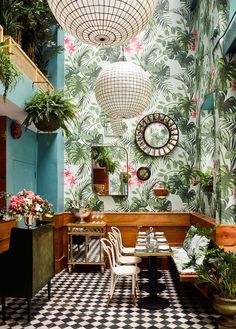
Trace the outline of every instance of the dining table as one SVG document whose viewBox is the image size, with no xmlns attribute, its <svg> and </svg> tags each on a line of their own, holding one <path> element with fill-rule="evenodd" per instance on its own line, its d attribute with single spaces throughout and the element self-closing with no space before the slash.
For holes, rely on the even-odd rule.
<svg viewBox="0 0 236 329">
<path fill-rule="evenodd" d="M 139 230 L 136 240 L 135 250 L 134 255 L 140 257 L 148 257 L 149 286 L 149 296 L 140 298 L 138 301 L 139 308 L 154 310 L 164 309 L 169 307 L 170 303 L 168 299 L 162 297 L 158 294 L 164 289 L 160 289 L 161 284 L 158 282 L 157 267 L 157 262 L 160 257 L 166 257 L 172 255 L 172 251 L 164 234 L 164 232 L 154 232 L 148 235 L 148 232 L 140 231 Z"/>
</svg>

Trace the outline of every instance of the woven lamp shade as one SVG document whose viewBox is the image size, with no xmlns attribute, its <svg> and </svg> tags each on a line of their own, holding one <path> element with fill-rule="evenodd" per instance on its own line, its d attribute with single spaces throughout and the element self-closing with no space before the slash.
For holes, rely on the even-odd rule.
<svg viewBox="0 0 236 329">
<path fill-rule="evenodd" d="M 96 81 L 95 94 L 97 101 L 101 108 L 112 118 L 131 118 L 146 110 L 149 104 L 151 96 L 151 83 L 147 73 L 140 67 L 130 62 L 117 62 L 108 65 L 100 72 Z"/>
<path fill-rule="evenodd" d="M 67 32 L 80 40 L 81 42 L 103 47 L 123 44 L 143 30 L 144 27 L 148 22 L 153 14 L 155 6 L 155 0 L 73 0 L 47 0 L 51 10 L 58 22 L 63 28 Z"/>
</svg>

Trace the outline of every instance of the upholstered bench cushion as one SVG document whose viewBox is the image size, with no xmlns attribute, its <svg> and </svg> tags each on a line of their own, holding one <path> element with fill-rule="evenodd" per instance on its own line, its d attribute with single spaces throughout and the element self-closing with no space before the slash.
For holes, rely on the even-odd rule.
<svg viewBox="0 0 236 329">
<path fill-rule="evenodd" d="M 192 225 L 189 229 L 184 240 L 183 247 L 172 248 L 173 252 L 173 256 L 172 256 L 176 266 L 179 273 L 193 274 L 196 273 L 195 268 L 196 265 L 202 265 L 205 255 L 205 254 L 210 242 L 210 240 L 203 235 L 198 234 L 198 228 Z"/>
<path fill-rule="evenodd" d="M 172 257 L 175 263 L 177 269 L 179 273 L 187 273 L 191 274 L 195 273 L 195 271 L 194 267 L 190 266 L 191 267 L 186 267 L 186 266 L 191 260 L 186 251 L 181 247 L 172 247 L 173 254 Z"/>
</svg>

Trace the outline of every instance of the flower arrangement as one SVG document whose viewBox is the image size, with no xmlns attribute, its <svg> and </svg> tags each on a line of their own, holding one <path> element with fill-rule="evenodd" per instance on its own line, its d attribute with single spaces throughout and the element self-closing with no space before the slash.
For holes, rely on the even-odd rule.
<svg viewBox="0 0 236 329">
<path fill-rule="evenodd" d="M 53 215 L 52 206 L 47 200 L 43 199 L 38 195 L 35 195 L 34 192 L 23 189 L 24 190 L 20 191 L 17 195 L 10 196 L 9 213 L 12 215 L 29 215 L 38 216 L 42 215 L 51 216 Z"/>
</svg>

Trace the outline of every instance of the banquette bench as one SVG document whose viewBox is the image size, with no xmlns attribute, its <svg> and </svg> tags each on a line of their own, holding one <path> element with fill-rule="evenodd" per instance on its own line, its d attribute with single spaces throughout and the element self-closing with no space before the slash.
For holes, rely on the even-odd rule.
<svg viewBox="0 0 236 329">
<path fill-rule="evenodd" d="M 117 226 L 121 230 L 124 244 L 126 246 L 134 246 L 138 229 L 142 227 L 142 229 L 148 228 L 152 225 L 157 230 L 164 231 L 169 243 L 173 247 L 183 246 L 182 245 L 187 232 L 191 225 L 198 225 L 211 228 L 215 227 L 213 239 L 215 244 L 228 250 L 236 249 L 236 225 L 223 225 L 217 224 L 215 219 L 209 217 L 195 212 L 130 212 L 122 213 L 116 212 L 112 213 L 104 212 L 104 216 L 103 220 L 107 223 L 107 230 L 110 231 L 111 226 Z M 67 224 L 78 220 L 70 212 L 56 214 L 54 217 L 54 226 L 55 232 L 54 236 L 55 256 L 55 271 L 58 272 L 67 267 Z M 196 277 L 195 275 L 183 274 L 178 278 L 182 281 L 194 281 Z M 172 265 L 171 259 L 163 257 L 162 264 L 162 268 L 170 268 Z"/>
</svg>

